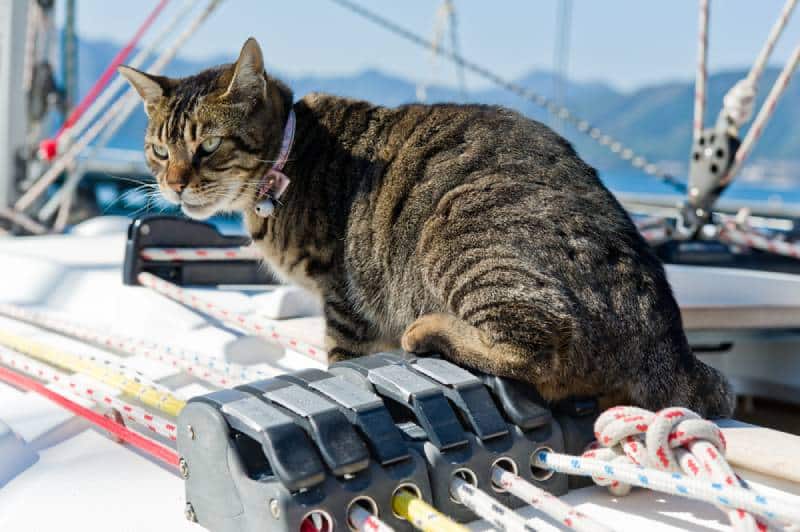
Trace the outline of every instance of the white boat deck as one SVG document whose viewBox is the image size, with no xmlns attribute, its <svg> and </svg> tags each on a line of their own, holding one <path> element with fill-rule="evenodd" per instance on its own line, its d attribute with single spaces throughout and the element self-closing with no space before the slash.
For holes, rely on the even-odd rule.
<svg viewBox="0 0 800 532">
<path fill-rule="evenodd" d="M 202 530 L 183 518 L 184 498 L 182 481 L 176 474 L 127 446 L 121 445 L 44 398 L 0 384 L 0 421 L 7 423 L 40 458 L 0 489 L 0 530 L 6 532 L 56 530 L 107 531 Z M 202 316 L 145 288 L 122 286 L 120 269 L 124 248 L 123 234 L 101 236 L 57 236 L 0 240 L 0 300 L 54 311 L 75 322 L 85 322 L 108 331 L 154 339 L 245 364 L 266 364 L 289 371 L 320 364 L 296 353 L 287 353 L 256 338 L 246 336 L 210 323 Z M 710 505 L 641 490 L 621 499 L 612 496 L 604 489 L 595 487 L 574 491 L 563 498 L 584 512 L 619 530 L 724 530 L 729 527 L 725 515 Z M 124 362 L 187 398 L 207 389 L 161 363 L 129 356 Z M 204 296 L 245 313 L 274 308 L 276 293 L 227 290 L 204 290 Z M 784 470 L 800 479 L 800 470 L 792 456 L 800 456 L 800 446 L 794 437 L 784 435 L 786 439 L 778 453 L 761 465 L 762 472 Z M 0 328 L 54 343 L 66 349 L 87 352 L 94 348 L 0 317 Z M 740 472 L 766 493 L 776 485 L 800 495 L 800 485 L 749 471 Z M 321 318 L 303 318 L 285 321 L 311 340 L 321 337 Z M 747 443 L 759 437 L 759 431 L 743 439 L 734 435 L 729 431 L 729 440 L 740 442 L 739 453 L 750 453 Z M 712 296 L 678 289 L 678 296 L 701 304 Z M 538 521 L 539 530 L 558 530 L 547 521 Z M 800 284 L 792 278 L 783 280 L 793 286 L 794 294 L 800 293 Z M 722 294 L 734 293 L 732 284 L 718 290 Z M 474 523 L 474 530 L 489 530 L 485 523 Z M 678 278 L 689 273 L 679 269 L 669 272 Z M 536 512 L 527 508 L 522 515 L 534 516 Z M 708 272 L 719 284 L 719 272 Z"/>
</svg>

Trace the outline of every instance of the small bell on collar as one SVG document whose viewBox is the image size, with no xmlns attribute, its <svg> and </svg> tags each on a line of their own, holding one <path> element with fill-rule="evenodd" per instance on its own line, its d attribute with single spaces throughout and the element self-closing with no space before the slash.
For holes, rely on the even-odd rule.
<svg viewBox="0 0 800 532">
<path fill-rule="evenodd" d="M 267 197 L 257 202 L 254 208 L 254 211 L 257 216 L 264 218 L 271 216 L 275 209 L 275 205 L 271 197 Z"/>
</svg>

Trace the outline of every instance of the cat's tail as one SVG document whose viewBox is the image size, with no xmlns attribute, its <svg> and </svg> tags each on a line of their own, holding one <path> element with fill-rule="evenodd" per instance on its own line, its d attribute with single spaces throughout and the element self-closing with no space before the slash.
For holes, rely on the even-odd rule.
<svg viewBox="0 0 800 532">
<path fill-rule="evenodd" d="M 676 380 L 676 386 L 673 398 L 673 404 L 684 406 L 707 418 L 731 417 L 735 407 L 735 395 L 728 380 L 721 372 L 699 360 L 695 359 L 692 367 L 679 371 Z"/>
</svg>

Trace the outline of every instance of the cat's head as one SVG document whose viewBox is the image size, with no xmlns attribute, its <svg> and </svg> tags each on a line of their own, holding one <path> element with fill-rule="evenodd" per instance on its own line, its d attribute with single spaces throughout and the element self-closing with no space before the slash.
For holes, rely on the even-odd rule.
<svg viewBox="0 0 800 532">
<path fill-rule="evenodd" d="M 193 218 L 203 219 L 221 211 L 244 210 L 253 207 L 258 185 L 279 152 L 284 126 L 291 102 L 291 93 L 284 85 L 265 74 L 261 49 L 255 39 L 250 38 L 245 43 L 236 62 L 203 71 L 193 76 L 175 79 L 148 74 L 126 66 L 119 67 L 119 71 L 131 84 L 143 99 L 148 120 L 145 138 L 145 157 L 164 198 L 172 203 L 180 205 L 184 213 Z"/>
</svg>

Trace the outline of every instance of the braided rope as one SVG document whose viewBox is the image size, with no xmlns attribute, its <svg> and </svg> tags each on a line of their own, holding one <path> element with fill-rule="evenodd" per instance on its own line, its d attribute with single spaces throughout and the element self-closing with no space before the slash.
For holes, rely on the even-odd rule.
<svg viewBox="0 0 800 532">
<path fill-rule="evenodd" d="M 697 65 L 695 87 L 694 106 L 693 134 L 695 139 L 699 138 L 702 132 L 704 125 L 704 118 L 706 102 L 707 66 L 709 8 L 710 0 L 700 0 L 698 5 L 699 9 Z"/>
<path fill-rule="evenodd" d="M 534 528 L 527 523 L 525 519 L 484 492 L 460 478 L 454 476 L 450 485 L 451 497 L 473 511 L 476 515 L 485 520 L 498 529 L 507 532 L 535 532 Z"/>
<path fill-rule="evenodd" d="M 765 496 L 750 490 L 737 478 L 723 457 L 725 441 L 720 430 L 711 422 L 684 408 L 668 408 L 655 413 L 632 407 L 615 407 L 603 413 L 595 424 L 596 446 L 580 457 L 542 451 L 534 459 L 536 466 L 568 474 L 590 476 L 599 484 L 607 486 L 616 495 L 625 495 L 633 485 L 680 496 L 701 500 L 730 510 L 731 523 L 738 530 L 757 530 L 767 525 L 746 512 L 768 519 L 791 523 L 800 523 L 800 506 L 776 496 Z"/>
<path fill-rule="evenodd" d="M 768 238 L 752 231 L 747 231 L 738 229 L 736 223 L 732 221 L 728 221 L 723 223 L 720 227 L 718 235 L 719 239 L 732 244 L 758 249 L 772 253 L 790 257 L 800 260 L 800 245 L 790 242 L 783 241 L 775 238 Z"/>
<path fill-rule="evenodd" d="M 39 360 L 64 369 L 89 376 L 126 394 L 153 408 L 175 418 L 185 405 L 184 401 L 177 398 L 172 394 L 137 382 L 119 373 L 92 362 L 80 359 L 78 356 L 6 331 L 0 330 L 0 344 Z"/>
<path fill-rule="evenodd" d="M 618 463 L 629 463 L 669 471 L 682 471 L 691 478 L 706 479 L 733 486 L 740 485 L 746 489 L 746 485 L 738 479 L 724 458 L 725 444 L 721 431 L 711 422 L 684 408 L 670 408 L 655 413 L 635 407 L 619 407 L 605 412 L 596 420 L 595 435 L 601 447 L 586 452 L 583 456 Z M 728 510 L 728 515 L 734 530 L 751 531 L 767 526 L 762 523 L 757 523 L 753 516 L 740 510 Z M 607 485 L 612 493 L 619 496 L 626 495 L 631 489 L 630 485 L 600 478 L 594 478 L 599 485 Z"/>
<path fill-rule="evenodd" d="M 392 500 L 392 507 L 395 513 L 405 519 L 415 527 L 423 532 L 469 532 L 466 527 L 454 521 L 421 499 L 417 497 L 407 490 L 400 490 L 394 496 Z"/>
<path fill-rule="evenodd" d="M 580 532 L 610 532 L 612 529 L 592 519 L 548 492 L 532 484 L 513 473 L 496 465 L 492 470 L 492 480 L 495 485 L 507 491 L 556 521 L 573 530 Z"/>
<path fill-rule="evenodd" d="M 143 259 L 152 261 L 161 262 L 200 261 L 250 260 L 254 260 L 260 257 L 252 247 L 222 247 L 220 248 L 146 248 L 142 249 L 140 255 Z"/>
<path fill-rule="evenodd" d="M 795 49 L 773 85 L 754 121 L 736 152 L 733 163 L 727 174 L 720 181 L 721 185 L 728 184 L 740 170 L 749 154 L 760 137 L 766 125 L 774 112 L 778 102 L 785 91 L 800 61 L 800 44 Z"/>
<path fill-rule="evenodd" d="M 747 77 L 750 83 L 755 86 L 760 78 L 768 62 L 770 56 L 796 5 L 797 0 L 787 0 L 778 18 L 773 26 L 767 39 L 752 67 Z"/>
<path fill-rule="evenodd" d="M 133 337 L 104 332 L 84 325 L 79 325 L 42 313 L 7 304 L 0 304 L 0 315 L 32 324 L 87 343 L 93 344 L 103 349 L 107 349 L 164 363 L 181 370 L 216 387 L 224 388 L 256 380 L 273 377 L 283 372 L 269 368 L 263 369 L 224 361 L 215 357 Z"/>
<path fill-rule="evenodd" d="M 136 369 L 131 368 L 120 362 L 118 357 L 99 356 L 98 354 L 88 354 L 81 352 L 72 355 L 78 359 L 95 365 L 104 367 L 114 371 L 133 381 L 160 391 L 163 393 L 170 393 L 170 390 L 166 387 L 157 383 Z"/>
<path fill-rule="evenodd" d="M 162 461 L 167 464 L 174 467 L 178 467 L 178 457 L 174 450 L 160 444 L 131 430 L 117 422 L 80 405 L 63 395 L 58 393 L 19 373 L 0 367 L 0 381 L 5 382 L 40 395 L 79 416 L 93 424 L 110 432 L 120 441 L 124 441 L 136 447 L 152 457 Z"/>
<path fill-rule="evenodd" d="M 322 349 L 299 339 L 283 330 L 279 321 L 251 316 L 227 309 L 217 304 L 188 293 L 179 286 L 149 273 L 143 272 L 138 275 L 138 281 L 143 285 L 171 299 L 247 332 L 263 338 L 273 343 L 305 355 L 322 363 L 327 363 L 327 353 Z"/>
<path fill-rule="evenodd" d="M 394 532 L 393 528 L 382 521 L 376 516 L 361 506 L 356 504 L 351 509 L 348 518 L 355 529 L 361 532 Z"/>
<path fill-rule="evenodd" d="M 176 441 L 176 425 L 172 422 L 155 415 L 140 407 L 131 404 L 86 383 L 78 379 L 73 375 L 67 375 L 46 365 L 36 361 L 16 351 L 0 346 L 0 362 L 11 368 L 25 373 L 32 377 L 63 386 L 70 391 L 99 405 L 117 410 L 126 420 L 140 424 L 152 432 L 172 441 Z"/>
</svg>

